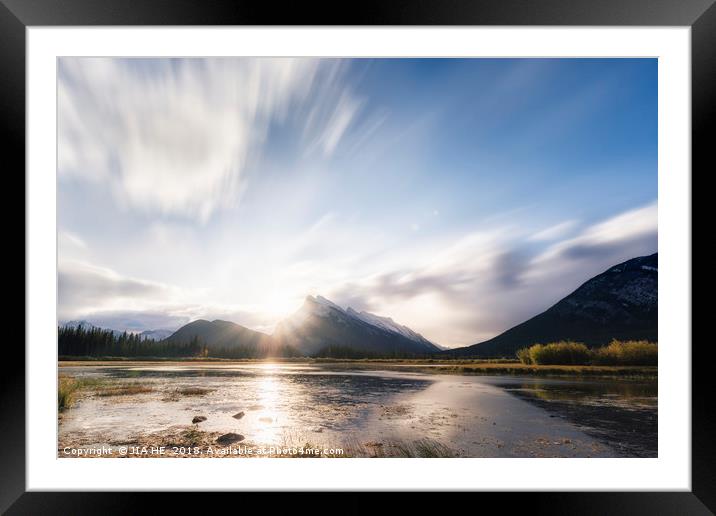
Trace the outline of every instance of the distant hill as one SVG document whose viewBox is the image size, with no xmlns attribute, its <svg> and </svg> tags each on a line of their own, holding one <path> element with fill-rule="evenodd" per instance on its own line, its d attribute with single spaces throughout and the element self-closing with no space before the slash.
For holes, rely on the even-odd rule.
<svg viewBox="0 0 716 516">
<path fill-rule="evenodd" d="M 270 337 L 263 333 L 255 331 L 229 321 L 216 320 L 212 321 L 202 320 L 197 320 L 183 326 L 163 341 L 176 344 L 189 343 L 194 339 L 198 339 L 199 343 L 206 346 L 210 349 L 227 349 L 243 347 L 254 349 L 259 349 L 270 345 Z"/>
<path fill-rule="evenodd" d="M 61 327 L 74 329 L 79 328 L 86 329 L 84 330 L 100 329 L 100 328 L 87 321 L 83 320 L 72 320 L 64 323 L 60 324 Z"/>
<path fill-rule="evenodd" d="M 537 343 L 546 343 L 569 339 L 582 342 L 592 347 L 605 344 L 614 339 L 644 339 L 652 341 L 658 341 L 658 258 L 656 254 L 635 258 L 615 266 L 589 280 L 572 293 L 547 310 L 491 339 L 471 346 L 444 351 L 443 354 L 455 356 L 498 357 L 513 357 L 518 349 Z"/>
<path fill-rule="evenodd" d="M 142 331 L 139 335 L 142 340 L 152 340 L 159 341 L 165 339 L 173 334 L 175 330 L 161 329 L 157 329 L 155 330 L 148 330 Z"/>
<path fill-rule="evenodd" d="M 118 337 L 125 333 L 124 331 L 109 328 L 101 327 L 84 320 L 72 320 L 60 325 L 61 327 L 74 329 L 79 328 L 86 330 L 99 330 L 110 331 L 114 336 Z M 158 329 L 154 330 L 147 330 L 137 333 L 142 340 L 150 340 L 159 341 L 168 337 L 174 333 L 174 330 L 162 329 Z M 134 332 L 126 332 L 130 334 Z"/>
<path fill-rule="evenodd" d="M 63 328 L 74 329 L 78 329 L 78 328 L 89 331 L 92 330 L 99 330 L 110 331 L 113 335 L 117 337 L 121 336 L 124 332 L 122 331 L 108 328 L 104 328 L 93 324 L 85 320 L 72 320 L 60 325 Z"/>
<path fill-rule="evenodd" d="M 283 345 L 295 348 L 308 355 L 313 355 L 330 346 L 334 347 L 349 348 L 356 351 L 379 354 L 422 354 L 439 352 L 440 348 L 409 328 L 396 323 L 390 318 L 377 316 L 367 312 L 358 312 L 350 308 L 344 309 L 332 302 L 320 296 L 316 297 L 308 296 L 303 305 L 295 314 L 279 323 L 273 335 L 274 345 Z"/>
</svg>

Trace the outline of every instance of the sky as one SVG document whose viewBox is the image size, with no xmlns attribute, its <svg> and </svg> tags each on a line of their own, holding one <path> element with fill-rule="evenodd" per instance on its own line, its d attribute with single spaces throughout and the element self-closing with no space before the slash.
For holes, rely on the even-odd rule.
<svg viewBox="0 0 716 516">
<path fill-rule="evenodd" d="M 58 66 L 58 320 L 83 320 L 118 330 L 175 329 L 195 319 L 225 319 L 270 334 L 277 322 L 299 308 L 307 295 L 321 295 L 342 306 L 388 316 L 448 348 L 484 341 L 544 310 L 595 275 L 622 261 L 657 251 L 657 61 L 653 59 L 375 59 L 223 58 L 172 59 L 60 58 Z"/>
</svg>

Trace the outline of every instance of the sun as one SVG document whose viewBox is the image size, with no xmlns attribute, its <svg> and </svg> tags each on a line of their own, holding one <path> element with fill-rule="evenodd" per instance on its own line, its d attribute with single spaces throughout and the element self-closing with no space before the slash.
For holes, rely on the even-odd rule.
<svg viewBox="0 0 716 516">
<path fill-rule="evenodd" d="M 280 291 L 276 290 L 270 292 L 270 294 L 264 298 L 260 304 L 261 310 L 262 312 L 271 317 L 285 317 L 297 310 L 300 306 L 300 296 L 297 296 L 287 291 Z"/>
</svg>

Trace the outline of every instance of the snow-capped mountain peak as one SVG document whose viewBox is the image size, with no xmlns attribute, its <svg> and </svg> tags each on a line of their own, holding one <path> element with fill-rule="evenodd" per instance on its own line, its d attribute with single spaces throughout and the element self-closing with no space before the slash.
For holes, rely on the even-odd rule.
<svg viewBox="0 0 716 516">
<path fill-rule="evenodd" d="M 301 308 L 298 313 L 304 315 L 313 314 L 325 317 L 330 315 L 333 310 L 337 311 L 342 314 L 346 313 L 340 306 L 321 296 L 311 296 L 307 296 L 303 306 Z"/>
<path fill-rule="evenodd" d="M 318 305 L 326 307 L 331 308 L 344 312 L 342 308 L 336 304 L 322 296 L 319 295 L 315 297 L 309 295 L 307 299 Z"/>
<path fill-rule="evenodd" d="M 349 307 L 346 312 L 350 315 L 372 325 L 393 333 L 396 333 L 412 340 L 421 340 L 425 339 L 421 335 L 407 327 L 396 323 L 392 318 L 379 316 L 365 311 L 358 312 Z"/>
<path fill-rule="evenodd" d="M 359 312 L 350 307 L 344 309 L 335 303 L 322 296 L 307 296 L 306 301 L 304 305 L 297 315 L 301 318 L 311 314 L 321 317 L 331 317 L 346 320 L 352 320 L 386 332 L 392 333 L 419 343 L 435 345 L 421 335 L 406 326 L 396 323 L 392 318 L 379 316 L 365 311 Z"/>
<path fill-rule="evenodd" d="M 349 307 L 344 308 L 322 296 L 307 296 L 301 308 L 292 315 L 279 323 L 272 337 L 276 343 L 292 346 L 310 354 L 319 352 L 328 346 L 340 347 L 373 353 L 432 353 L 442 349 L 409 328 L 398 324 L 390 318 L 378 316 L 365 311 L 359 312 Z"/>
</svg>

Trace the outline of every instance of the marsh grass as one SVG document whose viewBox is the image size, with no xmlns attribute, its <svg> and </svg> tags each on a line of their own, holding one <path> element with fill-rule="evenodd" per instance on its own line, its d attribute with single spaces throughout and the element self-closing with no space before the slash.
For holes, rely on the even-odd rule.
<svg viewBox="0 0 716 516">
<path fill-rule="evenodd" d="M 58 384 L 58 410 L 62 411 L 71 407 L 76 400 L 80 391 L 98 387 L 105 383 L 104 379 L 82 377 L 78 378 L 69 376 L 60 376 Z"/>
<path fill-rule="evenodd" d="M 62 411 L 70 407 L 74 401 L 75 393 L 79 387 L 78 382 L 72 378 L 60 378 L 58 388 L 58 410 Z"/>
<path fill-rule="evenodd" d="M 95 395 L 101 397 L 132 395 L 146 393 L 154 391 L 153 387 L 146 385 L 137 383 L 119 384 L 107 378 L 85 377 L 60 376 L 58 384 L 58 410 L 63 411 L 71 407 L 78 399 L 82 395 Z"/>
<path fill-rule="evenodd" d="M 433 439 L 424 438 L 411 442 L 405 441 L 398 443 L 394 446 L 397 457 L 406 458 L 437 458 L 456 457 L 455 452 L 445 445 Z"/>
<path fill-rule="evenodd" d="M 152 392 L 155 390 L 152 387 L 139 384 L 129 384 L 127 385 L 118 385 L 110 386 L 98 389 L 95 393 L 97 396 L 104 397 L 114 396 L 133 395 Z"/>
<path fill-rule="evenodd" d="M 196 428 L 192 428 L 187 430 L 183 433 L 181 437 L 186 441 L 181 444 L 187 446 L 198 446 L 202 444 L 206 441 L 205 433 L 201 431 Z"/>
<path fill-rule="evenodd" d="M 205 388 L 199 387 L 188 387 L 184 388 L 180 388 L 176 389 L 176 393 L 187 396 L 202 396 L 214 391 L 214 389 Z"/>
<path fill-rule="evenodd" d="M 423 438 L 411 441 L 405 440 L 390 440 L 383 442 L 373 441 L 361 442 L 358 438 L 354 437 L 346 440 L 343 444 L 344 454 L 340 455 L 342 457 L 355 458 L 444 458 L 457 457 L 458 455 L 455 451 L 444 444 L 436 440 L 428 438 Z"/>
</svg>

